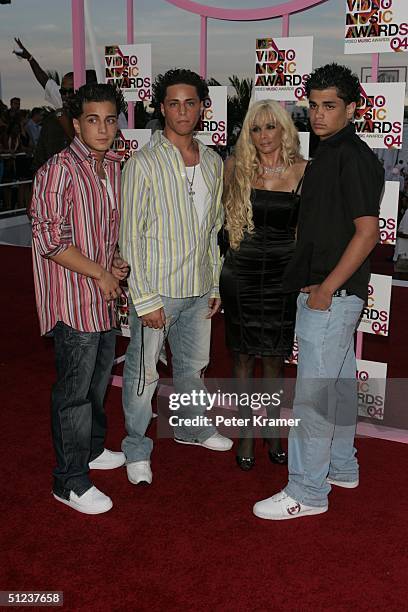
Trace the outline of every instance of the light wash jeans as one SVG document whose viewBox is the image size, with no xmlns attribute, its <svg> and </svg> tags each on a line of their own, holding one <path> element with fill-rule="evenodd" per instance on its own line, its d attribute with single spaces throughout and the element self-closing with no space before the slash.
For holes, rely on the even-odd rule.
<svg viewBox="0 0 408 612">
<path fill-rule="evenodd" d="M 149 459 L 153 443 L 145 434 L 152 416 L 151 402 L 159 378 L 156 366 L 164 340 L 168 338 L 172 356 L 173 380 L 176 393 L 191 393 L 194 387 L 198 392 L 206 389 L 201 376 L 202 370 L 208 365 L 210 345 L 211 320 L 206 318 L 209 312 L 208 302 L 209 293 L 201 297 L 179 298 L 161 297 L 166 318 L 166 329 L 142 328 L 141 320 L 138 316 L 132 303 L 129 304 L 130 313 L 129 320 L 131 332 L 131 338 L 126 354 L 123 381 L 123 403 L 127 435 L 121 444 L 128 463 Z M 203 442 L 216 432 L 215 427 L 188 427 L 178 426 L 173 428 L 175 437 L 183 440 Z M 206 405 L 202 406 L 186 406 L 182 413 L 178 410 L 177 416 L 193 417 L 205 413 Z M 144 360 L 141 356 L 142 334 L 143 332 Z"/>
<path fill-rule="evenodd" d="M 298 368 L 293 417 L 301 419 L 299 426 L 291 428 L 289 435 L 289 481 L 285 490 L 288 495 L 301 503 L 312 506 L 321 507 L 327 505 L 327 496 L 331 489 L 326 479 L 328 475 L 335 480 L 352 481 L 358 479 L 358 465 L 354 443 L 357 415 L 357 397 L 356 364 L 354 349 L 354 334 L 363 306 L 363 300 L 356 296 L 334 297 L 330 309 L 326 311 L 312 310 L 306 304 L 309 295 L 300 293 L 297 304 L 296 333 L 299 345 Z"/>
</svg>

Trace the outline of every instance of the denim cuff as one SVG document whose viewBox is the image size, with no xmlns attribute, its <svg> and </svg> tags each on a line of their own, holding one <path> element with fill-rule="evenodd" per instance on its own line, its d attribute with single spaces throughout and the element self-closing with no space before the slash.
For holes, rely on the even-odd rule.
<svg viewBox="0 0 408 612">
<path fill-rule="evenodd" d="M 93 486 L 92 483 L 84 484 L 86 483 L 75 485 L 71 488 L 67 488 L 62 486 L 55 478 L 54 480 L 53 493 L 57 496 L 65 500 L 69 500 L 71 490 L 75 492 L 75 494 L 79 497 L 85 493 Z"/>
</svg>

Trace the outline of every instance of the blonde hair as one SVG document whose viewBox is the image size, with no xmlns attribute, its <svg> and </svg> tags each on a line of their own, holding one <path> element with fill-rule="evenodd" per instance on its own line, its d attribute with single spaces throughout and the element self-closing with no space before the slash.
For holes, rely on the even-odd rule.
<svg viewBox="0 0 408 612">
<path fill-rule="evenodd" d="M 237 249 L 244 236 L 245 232 L 252 233 L 254 229 L 251 199 L 251 189 L 261 171 L 261 166 L 256 149 L 252 142 L 251 135 L 251 128 L 257 121 L 264 122 L 271 121 L 281 126 L 282 130 L 281 153 L 285 168 L 289 167 L 301 159 L 299 151 L 300 146 L 298 133 L 289 114 L 279 103 L 273 100 L 261 100 L 251 105 L 244 120 L 241 132 L 234 151 L 235 164 L 230 176 L 227 176 L 223 197 L 226 222 L 225 226 L 228 232 L 231 249 Z"/>
</svg>

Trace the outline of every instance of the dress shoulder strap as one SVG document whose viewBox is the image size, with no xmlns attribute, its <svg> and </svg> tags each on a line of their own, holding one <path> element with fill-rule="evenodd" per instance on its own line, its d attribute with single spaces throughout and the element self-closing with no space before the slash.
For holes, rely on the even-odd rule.
<svg viewBox="0 0 408 612">
<path fill-rule="evenodd" d="M 298 184 L 294 193 L 295 195 L 299 195 L 299 192 L 301 188 L 306 174 L 311 164 L 311 160 L 308 160 L 307 164 L 306 164 L 304 172 Z"/>
</svg>

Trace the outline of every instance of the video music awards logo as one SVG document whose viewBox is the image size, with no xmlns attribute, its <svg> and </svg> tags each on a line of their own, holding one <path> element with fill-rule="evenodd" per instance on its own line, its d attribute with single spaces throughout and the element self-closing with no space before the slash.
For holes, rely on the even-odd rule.
<svg viewBox="0 0 408 612">
<path fill-rule="evenodd" d="M 358 42 L 362 40 L 375 44 L 384 42 L 389 43 L 390 48 L 394 51 L 406 51 L 408 47 L 407 37 L 408 31 L 408 24 L 403 21 L 406 0 L 346 0 L 346 26 L 345 39 L 349 42 Z"/>
<path fill-rule="evenodd" d="M 227 142 L 227 86 L 210 86 L 208 96 L 203 102 L 203 108 L 199 122 L 196 128 L 197 136 L 204 144 L 212 146 L 226 146 Z"/>
<path fill-rule="evenodd" d="M 124 134 L 123 131 L 119 131 L 113 143 L 113 147 L 116 152 L 122 156 L 122 161 L 124 162 L 136 152 L 139 148 L 139 141 L 135 138 L 127 139 Z"/>
<path fill-rule="evenodd" d="M 298 366 L 298 357 L 299 349 L 298 342 L 296 337 L 295 335 L 294 342 L 292 352 L 290 356 L 286 359 L 285 358 L 285 363 Z"/>
<path fill-rule="evenodd" d="M 396 240 L 397 218 L 398 214 L 399 192 L 399 182 L 395 181 L 386 181 L 385 187 L 380 209 L 379 225 L 380 231 L 380 244 L 395 244 Z"/>
<path fill-rule="evenodd" d="M 114 151 L 122 156 L 122 163 L 126 162 L 133 154 L 149 142 L 151 135 L 151 129 L 130 129 L 126 128 L 117 132 L 113 145 Z"/>
<path fill-rule="evenodd" d="M 281 92 L 280 96 L 275 99 L 290 99 L 301 100 L 306 99 L 305 85 L 311 69 L 312 46 L 313 44 L 312 37 L 300 37 L 283 39 L 264 38 L 256 40 L 255 87 Z M 290 45 L 289 49 L 284 47 Z M 307 65 L 307 70 L 303 69 Z"/>
<path fill-rule="evenodd" d="M 386 218 L 381 216 L 378 221 L 380 228 L 380 240 L 381 244 L 395 244 L 395 236 L 396 236 L 395 232 L 397 228 L 397 223 L 394 217 L 390 217 Z"/>
<path fill-rule="evenodd" d="M 396 240 L 396 222 L 395 218 L 387 218 L 379 217 L 380 237 L 380 244 L 395 244 Z"/>
<path fill-rule="evenodd" d="M 223 120 L 216 120 L 214 105 L 211 97 L 206 97 L 203 102 L 203 109 L 198 127 L 198 132 L 204 132 L 211 133 L 211 144 L 216 145 L 226 145 L 226 122 Z"/>
<path fill-rule="evenodd" d="M 129 321 L 129 305 L 128 301 L 129 293 L 128 289 L 123 288 L 121 296 L 116 299 L 115 306 L 115 310 L 116 328 L 120 330 L 124 336 L 130 336 Z"/>
<path fill-rule="evenodd" d="M 390 101 L 387 91 L 390 85 L 400 85 L 398 84 L 378 84 L 378 88 L 384 91 L 377 94 L 372 94 L 368 93 L 368 85 L 360 85 L 361 98 L 356 110 L 355 121 L 355 128 L 358 135 L 367 140 L 367 144 L 373 147 L 377 146 L 387 148 L 401 148 L 402 142 L 403 125 L 402 121 L 394 120 L 395 110 L 395 101 Z M 380 142 L 369 142 L 370 139 Z"/>
<path fill-rule="evenodd" d="M 385 390 L 382 394 L 381 391 L 378 387 L 377 380 L 370 380 L 369 372 L 364 370 L 357 370 L 357 377 L 358 410 L 360 415 L 382 420 L 384 416 Z"/>
<path fill-rule="evenodd" d="M 151 76 L 143 75 L 141 64 L 146 62 L 146 57 L 141 58 L 133 52 L 126 53 L 126 47 L 147 47 L 147 45 L 130 45 L 124 46 L 112 45 L 105 48 L 105 82 L 118 87 L 128 94 L 130 90 L 136 93 L 136 97 L 134 99 L 140 101 L 151 100 Z M 127 96 L 126 99 L 131 100 Z"/>
<path fill-rule="evenodd" d="M 368 295 L 367 304 L 363 310 L 362 315 L 371 328 L 370 332 L 379 335 L 388 335 L 388 312 L 384 309 L 380 310 L 376 308 L 375 290 L 373 285 L 369 283 L 368 290 Z"/>
</svg>

